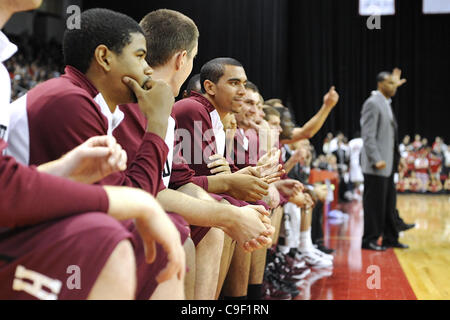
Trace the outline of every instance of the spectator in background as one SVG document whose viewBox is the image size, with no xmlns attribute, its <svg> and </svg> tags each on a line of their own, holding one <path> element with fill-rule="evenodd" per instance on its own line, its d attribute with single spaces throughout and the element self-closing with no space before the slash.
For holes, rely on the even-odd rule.
<svg viewBox="0 0 450 320">
<path fill-rule="evenodd" d="M 333 134 L 330 132 L 328 132 L 324 140 L 322 150 L 324 154 L 329 154 L 330 152 L 330 143 L 333 138 Z"/>
<path fill-rule="evenodd" d="M 349 201 L 352 199 L 351 194 L 351 189 L 349 183 L 350 182 L 349 177 L 349 164 L 350 160 L 345 148 L 344 143 L 344 138 L 342 135 L 342 138 L 338 138 L 337 144 L 337 148 L 331 153 L 337 158 L 337 166 L 339 177 L 339 197 L 341 201 Z"/>
<path fill-rule="evenodd" d="M 423 148 L 427 148 L 428 146 L 428 142 L 427 138 L 423 137 L 425 138 L 422 138 L 421 143 L 421 147 Z"/>
<path fill-rule="evenodd" d="M 434 142 L 432 146 L 433 151 L 434 151 L 439 154 L 440 154 L 444 153 L 447 149 L 447 147 L 444 143 L 444 142 L 440 136 L 436 137 Z"/>
<path fill-rule="evenodd" d="M 434 177 L 439 180 L 440 180 L 441 173 L 442 169 L 442 160 L 440 156 L 436 153 L 433 151 L 428 154 L 428 158 L 429 168 L 430 177 Z"/>
<path fill-rule="evenodd" d="M 35 37 L 31 37 L 25 33 L 19 36 L 9 36 L 16 43 L 21 53 L 13 57 L 6 62 L 6 67 L 10 75 L 12 88 L 11 99 L 14 101 L 36 85 L 51 78 L 59 77 L 63 66 L 62 48 L 60 44 L 53 40 L 44 43 L 41 39 Z"/>
<path fill-rule="evenodd" d="M 443 153 L 444 153 L 444 168 L 443 173 L 444 175 L 449 176 L 450 172 L 450 148 L 447 147 Z"/>
<path fill-rule="evenodd" d="M 413 147 L 415 151 L 419 150 L 422 145 L 421 138 L 422 137 L 418 134 L 415 134 L 415 138 L 413 143 L 412 144 Z"/>
<path fill-rule="evenodd" d="M 335 137 L 330 141 L 329 146 L 328 152 L 331 153 L 335 151 L 338 147 L 338 141 L 343 141 L 344 137 L 344 135 L 343 133 L 339 131 Z"/>
<path fill-rule="evenodd" d="M 405 192 L 409 191 L 409 182 L 407 178 L 406 178 L 404 174 L 405 174 L 404 171 L 400 170 L 399 171 L 399 176 L 398 181 L 396 185 L 396 190 L 401 193 L 405 193 Z"/>
<path fill-rule="evenodd" d="M 361 200 L 362 191 L 364 178 L 363 175 L 360 163 L 360 156 L 363 145 L 363 140 L 360 136 L 360 132 L 357 132 L 354 137 L 354 139 L 350 140 L 349 144 L 350 152 L 350 180 L 353 185 L 354 195 L 353 193 L 353 198 L 357 200 Z"/>
<path fill-rule="evenodd" d="M 406 156 L 405 160 L 406 159 L 407 170 L 410 171 L 411 171 L 415 170 L 415 166 L 414 163 L 416 159 L 417 155 L 417 152 L 413 150 L 411 150 L 407 152 Z"/>
<path fill-rule="evenodd" d="M 320 154 L 313 162 L 312 166 L 317 169 L 323 170 L 327 170 L 328 165 L 326 157 L 324 154 Z"/>
<path fill-rule="evenodd" d="M 327 168 L 326 170 L 334 172 L 338 172 L 337 158 L 336 157 L 334 154 L 330 154 L 326 156 Z"/>
<path fill-rule="evenodd" d="M 421 187 L 419 190 L 422 192 L 426 192 L 427 187 L 429 178 L 428 174 L 429 162 L 427 156 L 427 152 L 425 148 L 423 148 L 419 153 L 419 157 L 416 159 L 414 163 L 416 175 L 418 179 L 420 179 L 421 183 Z"/>
<path fill-rule="evenodd" d="M 407 154 L 408 150 L 409 152 L 410 142 L 410 136 L 408 135 L 406 135 L 403 139 L 402 143 L 399 145 L 399 149 L 401 156 L 401 157 L 406 158 Z"/>
<path fill-rule="evenodd" d="M 446 193 L 450 193 L 450 176 L 448 176 L 446 180 L 444 185 L 444 189 Z"/>
<path fill-rule="evenodd" d="M 431 193 L 439 193 L 441 192 L 443 188 L 442 184 L 440 180 L 435 177 L 437 176 L 431 176 L 431 178 L 427 187 L 427 191 Z"/>
<path fill-rule="evenodd" d="M 409 178 L 407 178 L 407 183 L 411 192 L 419 192 L 423 189 L 421 180 L 418 177 L 417 179 L 416 172 L 414 171 L 412 171 Z"/>
</svg>

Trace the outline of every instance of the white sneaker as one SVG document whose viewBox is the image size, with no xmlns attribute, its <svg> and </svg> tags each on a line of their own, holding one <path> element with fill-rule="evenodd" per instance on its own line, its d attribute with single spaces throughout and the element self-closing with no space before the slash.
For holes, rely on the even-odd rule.
<svg viewBox="0 0 450 320">
<path fill-rule="evenodd" d="M 297 268 L 302 268 L 306 267 L 306 262 L 304 260 L 300 260 L 296 259 L 295 260 L 294 266 Z"/>
<path fill-rule="evenodd" d="M 312 250 L 311 250 L 309 251 L 302 252 L 298 251 L 299 259 L 303 259 L 305 261 L 307 265 L 313 268 L 326 268 L 334 266 L 332 260 L 327 259 L 318 255 Z"/>
</svg>

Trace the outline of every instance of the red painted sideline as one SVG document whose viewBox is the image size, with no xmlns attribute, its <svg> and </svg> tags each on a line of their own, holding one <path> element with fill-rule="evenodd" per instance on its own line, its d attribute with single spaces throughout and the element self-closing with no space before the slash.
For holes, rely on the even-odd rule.
<svg viewBox="0 0 450 320">
<path fill-rule="evenodd" d="M 327 246 L 336 249 L 334 253 L 334 268 L 330 270 L 313 271 L 304 282 L 300 284 L 301 294 L 295 299 L 328 300 L 413 300 L 417 299 L 410 285 L 393 250 L 389 249 L 384 252 L 378 252 L 361 249 L 361 236 L 363 228 L 363 220 L 360 202 L 353 202 L 340 209 L 348 214 L 347 220 L 341 222 L 328 218 L 325 236 Z"/>
</svg>

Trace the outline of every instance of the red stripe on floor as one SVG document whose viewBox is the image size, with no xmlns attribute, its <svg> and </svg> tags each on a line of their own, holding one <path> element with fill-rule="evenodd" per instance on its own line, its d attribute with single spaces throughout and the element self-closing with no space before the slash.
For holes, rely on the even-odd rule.
<svg viewBox="0 0 450 320">
<path fill-rule="evenodd" d="M 327 300 L 416 300 L 416 297 L 392 248 L 382 252 L 361 249 L 361 238 L 363 227 L 363 221 L 361 203 L 353 202 L 340 209 L 348 214 L 348 219 L 339 221 L 331 219 L 327 220 L 325 236 L 327 246 L 336 250 L 334 254 L 334 266 L 332 270 L 313 271 L 304 282 L 299 284 L 302 292 L 296 299 Z"/>
</svg>

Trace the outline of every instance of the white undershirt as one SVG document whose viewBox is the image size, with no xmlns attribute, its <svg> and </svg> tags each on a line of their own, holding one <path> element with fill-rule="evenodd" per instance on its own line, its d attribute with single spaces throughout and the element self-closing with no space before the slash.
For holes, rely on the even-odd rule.
<svg viewBox="0 0 450 320">
<path fill-rule="evenodd" d="M 3 64 L 3 62 L 10 58 L 17 50 L 17 46 L 11 43 L 5 35 L 0 31 L 0 96 L 0 137 L 7 141 L 7 130 L 5 131 L 9 124 L 9 118 L 8 107 L 10 103 L 11 99 L 11 81 L 8 72 L 6 68 Z"/>
</svg>

